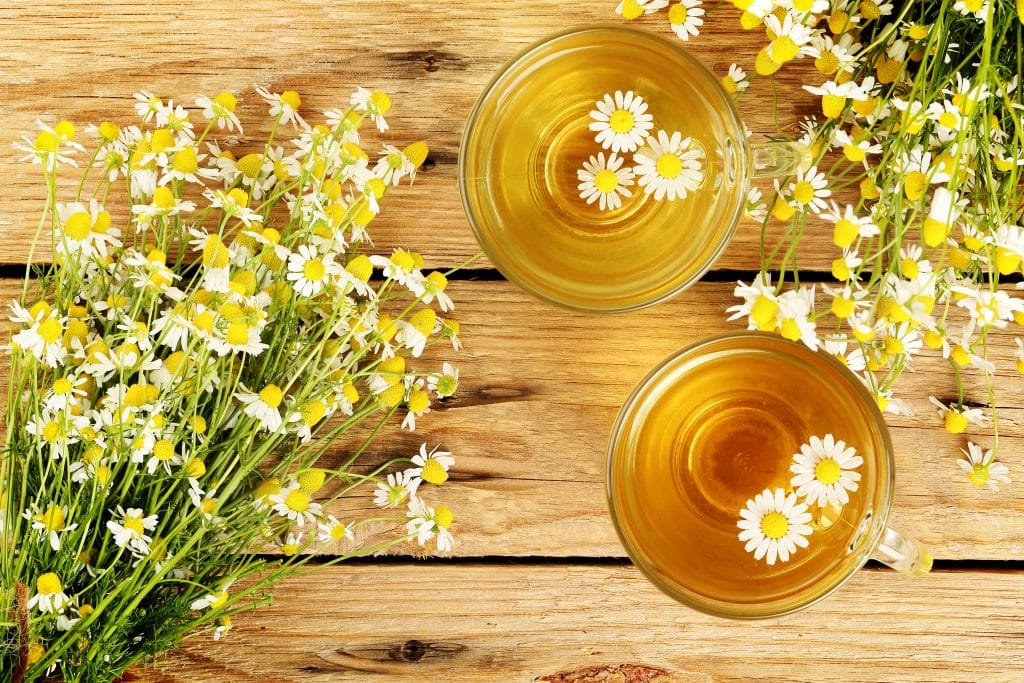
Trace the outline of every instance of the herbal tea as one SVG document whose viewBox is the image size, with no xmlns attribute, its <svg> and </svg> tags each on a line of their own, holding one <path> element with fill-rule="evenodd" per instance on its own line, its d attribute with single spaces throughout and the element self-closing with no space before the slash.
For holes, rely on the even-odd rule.
<svg viewBox="0 0 1024 683">
<path fill-rule="evenodd" d="M 713 341 L 675 361 L 625 409 L 609 467 L 609 493 L 620 533 L 638 564 L 660 585 L 685 593 L 692 601 L 735 616 L 745 617 L 784 612 L 827 592 L 864 561 L 866 555 L 851 552 L 851 546 L 860 549 L 866 518 L 882 508 L 888 491 L 885 441 L 857 392 L 854 377 L 826 359 L 802 348 L 800 353 L 785 353 L 788 342 L 758 335 Z"/>
<path fill-rule="evenodd" d="M 470 117 L 460 160 L 463 198 L 476 234 L 499 270 L 526 290 L 556 303 L 590 310 L 627 310 L 668 297 L 702 274 L 725 246 L 741 210 L 745 181 L 738 169 L 746 142 L 734 109 L 715 78 L 677 45 L 640 30 L 596 28 L 564 34 L 526 52 L 493 82 Z"/>
</svg>

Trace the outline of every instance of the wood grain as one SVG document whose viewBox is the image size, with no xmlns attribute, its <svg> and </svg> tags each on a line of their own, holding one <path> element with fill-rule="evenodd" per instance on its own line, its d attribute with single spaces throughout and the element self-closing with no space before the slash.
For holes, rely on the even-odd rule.
<svg viewBox="0 0 1024 683">
<path fill-rule="evenodd" d="M 607 515 L 603 482 L 607 441 L 618 408 L 648 369 L 669 353 L 706 334 L 741 328 L 725 321 L 724 309 L 732 303 L 730 284 L 702 283 L 677 299 L 637 313 L 615 316 L 570 313 L 535 301 L 505 282 L 455 282 L 450 287 L 463 328 L 464 352 L 428 353 L 419 366 L 438 369 L 442 359 L 453 359 L 463 375 L 459 393 L 419 420 L 416 434 L 391 428 L 371 449 L 363 462 L 381 462 L 395 453 L 414 453 L 422 441 L 453 451 L 458 461 L 449 485 L 425 495 L 443 499 L 457 514 L 458 556 L 623 556 Z M 889 418 L 896 454 L 896 487 L 892 525 L 928 544 L 937 558 L 1014 560 L 1024 556 L 1024 490 L 1016 483 L 997 493 L 972 486 L 955 463 L 966 439 L 945 433 L 927 397 L 954 398 L 954 383 L 947 364 L 933 354 L 925 354 L 903 381 L 899 393 L 918 414 Z M 1020 479 L 1024 438 L 1024 388 L 1012 365 L 1013 337 L 1001 333 L 990 340 L 990 353 L 1001 369 L 994 382 L 1000 399 L 1001 458 L 1009 465 L 1011 478 Z M 344 518 L 361 516 L 373 509 L 369 494 L 348 498 L 331 509 Z M 344 447 L 325 456 L 325 467 L 340 464 L 350 452 Z M 15 295 L 18 282 L 0 280 L 0 301 Z M 983 401 L 984 390 L 975 378 L 966 398 Z"/>
<path fill-rule="evenodd" d="M 45 193 L 36 167 L 20 162 L 10 144 L 22 135 L 35 136 L 35 118 L 52 124 L 64 117 L 83 124 L 109 118 L 123 125 L 135 121 L 132 93 L 143 88 L 190 106 L 195 95 L 231 91 L 240 96 L 239 114 L 246 125 L 266 115 L 254 86 L 297 90 L 303 95 L 303 113 L 313 118 L 322 110 L 343 104 L 357 84 L 388 90 L 395 101 L 388 140 L 426 139 L 432 150 L 428 169 L 413 188 L 402 190 L 387 203 L 373 235 L 380 249 L 406 245 L 422 251 L 431 265 L 455 265 L 479 251 L 463 215 L 456 182 L 456 160 L 462 127 L 474 101 L 494 72 L 524 46 L 568 26 L 622 20 L 614 14 L 615 0 L 570 4 L 557 0 L 525 0 L 517 2 L 459 3 L 416 0 L 387 8 L 352 2 L 255 0 L 241 7 L 232 2 L 181 3 L 168 0 L 119 2 L 105 10 L 95 2 L 73 1 L 21 3 L 0 2 L 0 99 L 0 176 L 5 179 L 0 195 L 0 263 L 23 263 Z M 794 130 L 798 120 L 816 107 L 814 98 L 799 88 L 801 69 L 792 65 L 778 74 L 778 92 L 770 81 L 756 82 L 740 104 L 749 127 L 759 135 Z M 700 38 L 689 45 L 720 76 L 734 60 L 749 68 L 765 37 L 762 31 L 743 32 L 731 6 L 714 13 Z M 742 228 L 718 267 L 738 269 L 757 268 L 760 229 L 752 224 Z M 802 265 L 825 270 L 835 255 L 825 230 L 804 240 L 800 255 Z M 638 21 L 675 41 L 663 12 Z M 267 136 L 269 125 L 247 125 L 243 144 Z M 768 238 L 773 242 L 782 228 L 773 225 Z"/>
<path fill-rule="evenodd" d="M 940 571 L 916 581 L 887 571 L 866 569 L 823 603 L 787 618 L 745 623 L 707 617 L 676 604 L 653 588 L 631 567 L 575 566 L 505 566 L 432 563 L 420 565 L 364 565 L 327 569 L 281 585 L 276 603 L 252 615 L 238 615 L 228 638 L 216 644 L 209 636 L 198 636 L 154 670 L 139 670 L 128 680 L 167 683 L 200 681 L 265 682 L 334 682 L 362 680 L 473 681 L 531 681 L 569 672 L 644 668 L 666 672 L 659 680 L 694 682 L 757 680 L 766 681 L 1008 681 L 1024 679 L 1024 638 L 1019 625 L 1024 577 L 1021 572 Z M 582 681 L 623 680 L 593 676 Z"/>
</svg>

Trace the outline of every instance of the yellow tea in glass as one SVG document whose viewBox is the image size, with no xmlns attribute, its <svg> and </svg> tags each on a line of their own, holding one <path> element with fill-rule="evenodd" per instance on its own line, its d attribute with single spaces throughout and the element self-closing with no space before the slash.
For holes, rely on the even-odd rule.
<svg viewBox="0 0 1024 683">
<path fill-rule="evenodd" d="M 567 31 L 530 47 L 511 62 L 485 89 L 469 118 L 460 151 L 460 186 L 470 225 L 492 262 L 506 277 L 537 297 L 572 308 L 593 311 L 625 311 L 649 305 L 674 295 L 699 278 L 723 251 L 741 214 L 754 165 L 764 166 L 762 173 L 783 173 L 801 159 L 796 146 L 764 148 L 757 162 L 731 99 L 715 78 L 675 40 L 669 41 L 642 29 L 598 26 Z M 605 163 L 615 154 L 626 170 L 638 165 L 636 154 L 647 154 L 649 166 L 664 178 L 675 179 L 690 171 L 658 144 L 675 136 L 686 141 L 685 150 L 699 162 L 700 181 L 682 197 L 660 198 L 643 190 L 638 178 L 609 206 L 587 201 L 579 175 L 599 153 Z M 594 128 L 603 124 L 613 132 L 635 131 L 637 146 L 602 148 Z M 595 186 L 603 189 L 610 176 L 594 176 Z M 643 106 L 630 106 L 636 98 Z"/>
<path fill-rule="evenodd" d="M 713 614 L 739 618 L 771 617 L 805 607 L 835 590 L 872 556 L 910 573 L 924 573 L 930 566 L 930 556 L 916 544 L 885 527 L 892 496 L 892 449 L 888 432 L 873 399 L 857 378 L 830 357 L 772 335 L 747 332 L 704 339 L 667 359 L 643 380 L 621 410 L 610 444 L 607 486 L 611 512 L 621 538 L 631 558 L 658 586 L 683 603 Z M 793 459 L 814 435 L 830 436 L 858 454 L 857 478 L 841 502 L 815 499 L 806 505 L 806 543 L 784 558 L 756 556 L 739 537 L 741 513 L 762 491 L 798 499 Z M 758 521 L 757 533 L 772 536 L 785 531 L 786 520 L 770 513 Z M 830 461 L 812 469 L 813 475 L 831 483 L 839 477 L 836 462 Z"/>
</svg>

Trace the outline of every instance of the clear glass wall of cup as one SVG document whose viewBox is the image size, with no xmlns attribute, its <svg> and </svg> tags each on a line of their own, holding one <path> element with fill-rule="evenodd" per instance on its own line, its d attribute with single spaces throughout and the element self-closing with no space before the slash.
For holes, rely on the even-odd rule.
<svg viewBox="0 0 1024 683">
<path fill-rule="evenodd" d="M 634 564 L 665 593 L 688 606 L 716 616 L 744 619 L 775 617 L 809 607 L 838 589 L 871 558 L 910 575 L 923 575 L 931 569 L 931 555 L 922 545 L 886 527 L 893 498 L 894 462 L 890 435 L 874 400 L 858 379 L 830 356 L 767 333 L 739 332 L 703 338 L 667 358 L 648 373 L 624 404 L 615 423 L 609 445 L 606 488 L 612 518 L 622 542 Z M 793 493 L 792 456 L 813 432 L 832 433 L 860 455 L 859 485 L 845 505 L 811 505 L 813 533 L 786 561 L 768 562 L 755 558 L 738 537 L 740 509 L 765 488 Z"/>
<path fill-rule="evenodd" d="M 469 116 L 460 151 L 460 189 L 470 225 L 489 258 L 508 279 L 538 298 L 581 311 L 614 312 L 638 309 L 672 297 L 698 280 L 723 252 L 740 219 L 751 177 L 787 175 L 809 161 L 806 147 L 792 143 L 750 144 L 734 103 L 717 79 L 675 39 L 667 39 L 645 30 L 619 26 L 595 26 L 568 30 L 532 45 L 512 60 L 486 87 Z M 607 163 L 614 152 L 599 145 L 590 126 L 599 99 L 617 93 L 642 98 L 653 121 L 650 135 L 677 133 L 702 155 L 702 182 L 684 198 L 655 200 L 635 183 L 616 209 L 603 210 L 580 197 L 578 170 L 600 153 Z M 636 152 L 654 152 L 645 141 L 638 150 L 616 152 L 625 169 L 633 164 Z"/>
</svg>

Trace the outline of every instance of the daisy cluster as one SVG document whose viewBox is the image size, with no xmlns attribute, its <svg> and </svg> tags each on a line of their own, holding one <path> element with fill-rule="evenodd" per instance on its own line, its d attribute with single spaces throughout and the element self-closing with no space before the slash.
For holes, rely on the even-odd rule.
<svg viewBox="0 0 1024 683">
<path fill-rule="evenodd" d="M 58 670 L 95 680 L 111 679 L 146 652 L 173 647 L 185 631 L 204 625 L 218 637 L 228 631 L 231 613 L 252 607 L 258 593 L 302 563 L 309 550 L 329 548 L 343 557 L 380 551 L 397 543 L 433 543 L 442 551 L 452 549 L 452 511 L 422 495 L 430 485 L 444 484 L 454 459 L 436 449 L 354 470 L 355 461 L 384 423 L 395 416 L 406 430 L 458 388 L 459 372 L 449 363 L 425 368 L 420 355 L 434 344 L 461 346 L 444 272 L 424 272 L 422 256 L 406 249 L 375 255 L 367 232 L 391 189 L 414 176 L 428 154 L 422 141 L 402 149 L 386 144 L 375 160 L 367 151 L 365 121 L 383 133 L 391 103 L 386 94 L 359 88 L 346 108 L 327 111 L 321 123 L 306 122 L 298 93 L 257 90 L 269 110 L 273 133 L 250 152 L 228 147 L 242 133 L 234 94 L 200 97 L 192 110 L 145 92 L 134 95 L 142 125 L 99 124 L 86 129 L 96 140 L 88 152 L 67 120 L 18 143 L 29 161 L 40 166 L 49 192 L 43 224 L 51 227 L 53 267 L 25 285 L 23 298 L 10 306 L 12 371 L 7 443 L 0 484 L 0 539 L 9 550 L 0 565 L 2 591 L 25 585 L 26 600 L 4 593 L 5 604 L 22 609 L 30 632 L 3 631 L 0 669 Z M 344 497 L 375 488 L 375 505 L 395 512 L 342 521 L 330 513 Z M 74 177 L 72 200 L 58 200 L 58 178 Z M 349 456 L 342 437 L 368 419 Z M 331 456 L 332 468 L 322 456 L 334 442 L 343 450 Z M 280 561 L 251 554 L 277 548 Z M 76 175 L 67 173 L 87 154 L 87 166 Z M 244 578 L 246 589 L 227 590 Z"/>
<path fill-rule="evenodd" d="M 799 548 L 806 548 L 815 527 L 822 529 L 832 525 L 840 516 L 843 508 L 850 500 L 849 494 L 857 491 L 861 475 L 857 470 L 863 463 L 863 458 L 857 454 L 855 449 L 828 434 L 821 438 L 813 435 L 792 458 L 790 488 L 766 489 L 748 501 L 736 525 L 741 529 L 738 537 L 747 552 L 752 552 L 756 560 L 765 560 L 768 565 L 774 565 L 777 560 L 787 562 Z M 812 509 L 818 511 L 818 520 L 812 523 Z"/>
<path fill-rule="evenodd" d="M 607 159 L 603 151 L 591 156 L 577 172 L 579 196 L 589 204 L 597 203 L 601 211 L 620 208 L 623 198 L 632 196 L 634 182 L 656 200 L 684 198 L 700 186 L 704 178 L 702 163 L 704 154 L 690 137 L 684 138 L 681 133 L 659 130 L 653 135 L 654 123 L 645 100 L 631 91 L 614 91 L 596 102 L 596 107 L 590 114 L 589 130 L 596 132 L 595 141 L 608 151 Z M 633 166 L 624 167 L 625 157 L 620 153 L 633 153 Z"/>
<path fill-rule="evenodd" d="M 803 122 L 797 138 L 811 148 L 815 163 L 786 181 L 777 181 L 767 202 L 753 189 L 745 213 L 767 225 L 772 219 L 789 226 L 779 244 L 768 243 L 761 262 L 769 265 L 752 283 L 739 283 L 735 293 L 743 302 L 728 311 L 753 329 L 772 331 L 833 355 L 861 378 L 885 412 L 910 413 L 907 402 L 894 395 L 900 377 L 924 353 L 948 362 L 958 387 L 955 396 L 936 402 L 945 427 L 953 434 L 983 427 L 999 446 L 993 379 L 1000 354 L 1024 374 L 1024 300 L 1017 291 L 1024 268 L 1024 205 L 1019 202 L 1024 174 L 1024 109 L 1020 96 L 1020 61 L 1024 3 L 1001 0 L 943 0 L 891 2 L 880 0 L 733 0 L 744 29 L 765 31 L 766 44 L 757 54 L 751 76 L 734 64 L 722 80 L 726 90 L 739 96 L 756 77 L 769 77 L 787 64 L 804 61 L 808 92 L 819 98 L 820 116 Z M 802 234 L 821 231 L 831 237 L 833 286 L 783 286 L 800 280 L 795 257 Z M 628 19 L 667 7 L 663 0 L 626 0 L 618 9 Z M 970 373 L 983 379 L 987 396 L 974 404 L 966 397 L 965 379 Z M 971 482 L 984 485 L 992 471 L 979 461 L 980 471 L 971 470 Z"/>
</svg>

